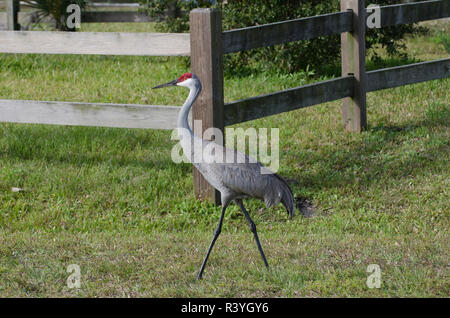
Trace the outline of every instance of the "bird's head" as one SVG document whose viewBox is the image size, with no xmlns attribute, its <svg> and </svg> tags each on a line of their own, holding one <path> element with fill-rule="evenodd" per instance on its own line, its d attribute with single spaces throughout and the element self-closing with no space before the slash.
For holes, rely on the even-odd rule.
<svg viewBox="0 0 450 318">
<path fill-rule="evenodd" d="M 196 86 L 201 85 L 199 80 L 197 76 L 195 74 L 189 73 L 184 73 L 186 74 L 182 74 L 179 78 L 167 83 L 158 85 L 154 87 L 153 88 L 153 89 L 171 86 L 181 86 L 189 88 L 192 88 Z"/>
</svg>

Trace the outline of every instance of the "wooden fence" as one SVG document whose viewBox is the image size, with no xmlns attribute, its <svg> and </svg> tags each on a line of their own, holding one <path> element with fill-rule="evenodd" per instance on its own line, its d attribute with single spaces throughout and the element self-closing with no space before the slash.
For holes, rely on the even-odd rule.
<svg viewBox="0 0 450 318">
<path fill-rule="evenodd" d="M 89 11 L 83 12 L 82 19 L 82 23 L 99 22 L 111 22 L 115 23 L 122 22 L 149 22 L 154 20 L 146 14 L 135 10 L 131 11 L 108 11 L 103 9 L 102 11 Z M 90 7 L 97 8 L 130 8 L 137 9 L 140 7 L 139 3 L 121 3 L 124 1 L 122 0 L 115 1 L 106 3 L 102 2 L 93 2 Z"/>
<path fill-rule="evenodd" d="M 140 4 L 132 2 L 122 3 L 125 0 L 107 1 L 94 1 L 83 11 L 81 19 L 83 23 L 104 22 L 110 23 L 131 22 L 148 22 L 155 21 L 155 18 L 150 17 L 145 13 L 137 10 L 140 8 Z M 26 21 L 30 14 L 20 12 L 20 8 L 29 6 L 26 2 L 15 0 L 5 0 L 7 11 L 2 18 L 0 11 L 0 20 L 8 20 L 5 24 L 7 30 L 20 30 L 21 28 L 19 21 Z M 177 14 L 175 9 L 165 11 L 165 16 L 174 16 Z M 0 4 L 4 3 L 0 0 Z"/>
<path fill-rule="evenodd" d="M 227 126 L 343 98 L 342 114 L 345 127 L 351 131 L 360 131 L 366 127 L 366 93 L 373 91 L 442 78 L 450 77 L 450 58 L 366 72 L 365 67 L 365 39 L 367 10 L 363 0 L 342 0 L 340 12 L 234 30 L 222 31 L 221 12 L 213 9 L 195 9 L 190 14 L 191 34 L 68 32 L 52 32 L 0 31 L 0 53 L 87 54 L 118 55 L 191 56 L 191 71 L 197 74 L 203 83 L 203 91 L 194 105 L 192 115 L 193 119 L 203 121 L 203 130 L 213 126 L 222 130 Z M 223 81 L 223 54 L 325 36 L 331 34 L 341 34 L 342 54 L 342 77 L 224 104 Z M 170 129 L 175 128 L 179 107 L 167 106 L 129 105 L 89 103 L 0 100 L 0 121 L 7 122 L 99 126 L 131 128 Z M 450 0 L 436 0 L 397 5 L 384 6 L 380 8 L 382 27 L 450 17 Z M 207 198 L 218 203 L 220 199 L 217 192 L 207 184 L 198 172 L 194 171 L 195 193 L 202 198 Z"/>
</svg>

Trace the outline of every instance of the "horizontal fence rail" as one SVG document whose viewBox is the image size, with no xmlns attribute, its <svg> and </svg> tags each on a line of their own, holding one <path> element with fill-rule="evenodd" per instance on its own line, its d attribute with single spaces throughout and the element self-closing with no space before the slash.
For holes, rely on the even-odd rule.
<svg viewBox="0 0 450 318">
<path fill-rule="evenodd" d="M 295 41 L 306 40 L 328 35 L 353 31 L 353 13 L 349 11 L 347 12 L 340 12 L 297 19 L 227 31 L 223 32 L 223 45 L 224 53 L 230 53 L 286 43 Z M 450 15 L 450 1 L 445 1 L 437 0 L 435 1 L 426 1 L 404 4 L 384 6 L 380 6 L 381 27 L 404 24 L 408 24 L 423 21 L 445 18 Z M 372 13 L 372 9 L 366 9 L 366 16 Z"/>
<path fill-rule="evenodd" d="M 270 94 L 239 100 L 225 105 L 224 110 L 224 117 L 225 125 L 230 125 L 260 118 L 314 105 L 351 96 L 353 91 L 354 77 L 348 76 L 321 82 L 285 90 Z"/>
<path fill-rule="evenodd" d="M 135 11 L 83 11 L 81 19 L 82 23 L 121 23 L 125 22 L 132 23 L 137 23 L 152 22 L 156 20 L 156 18 L 153 18 L 144 13 Z M 18 12 L 18 20 L 22 25 L 26 25 L 30 20 L 30 16 L 31 12 Z M 7 13 L 5 12 L 0 12 L 0 26 L 4 26 L 6 29 Z M 44 23 L 47 23 L 51 21 L 49 17 Z"/>
<path fill-rule="evenodd" d="M 260 47 L 286 43 L 294 41 L 306 40 L 322 36 L 350 31 L 352 28 L 352 12 L 337 12 L 328 14 L 280 22 L 245 28 L 232 30 L 223 32 L 223 43 L 224 53 L 229 53 L 252 49 Z"/>
<path fill-rule="evenodd" d="M 101 37 L 92 33 L 84 38 L 81 34 L 87 34 L 87 32 L 69 34 L 66 39 L 63 35 L 55 35 L 55 39 L 47 32 L 35 32 L 36 40 L 45 43 L 56 41 L 62 45 L 36 45 L 24 36 L 0 34 L 0 52 L 9 53 L 38 53 L 61 54 L 94 54 L 117 55 L 149 55 L 186 56 L 190 55 L 189 42 L 189 34 L 152 34 L 144 39 L 145 35 L 141 34 L 137 35 L 133 38 L 133 33 L 122 33 L 129 38 L 125 41 L 130 43 L 130 52 L 124 47 L 128 44 L 117 40 L 122 38 L 118 32 L 112 35 L 105 32 Z M 352 11 L 328 14 L 227 31 L 223 32 L 223 53 L 230 53 L 262 47 L 315 38 L 322 36 L 352 31 Z M 381 27 L 448 17 L 450 13 L 450 1 L 440 1 L 436 0 L 405 4 L 380 7 L 381 13 Z M 83 13 L 83 22 L 146 22 L 153 20 L 143 13 L 135 12 L 87 12 Z M 162 37 L 160 42 L 158 37 L 171 36 L 170 40 Z M 3 50 L 7 46 L 12 48 L 9 50 Z M 91 46 L 84 49 L 83 46 Z M 148 40 L 151 44 L 147 45 Z M 44 51 L 48 48 L 48 52 Z"/>
<path fill-rule="evenodd" d="M 62 125 L 91 126 L 126 128 L 157 129 L 171 129 L 176 128 L 178 113 L 181 107 L 175 106 L 154 106 L 130 104 L 78 103 L 80 102 L 57 102 L 18 100 L 0 100 L 0 122 L 27 123 Z"/>
<path fill-rule="evenodd" d="M 339 99 L 352 96 L 353 90 L 354 76 L 347 76 L 277 92 L 269 94 L 245 99 L 226 104 L 224 109 L 225 125 L 231 125 L 289 111 Z M 416 63 L 408 65 L 371 71 L 367 72 L 367 92 L 369 92 L 427 81 L 450 77 L 450 58 L 426 62 Z"/>
<path fill-rule="evenodd" d="M 445 1 L 437 0 L 435 1 L 424 1 L 420 2 L 403 4 L 384 6 L 381 7 L 381 27 L 414 23 L 423 21 L 439 19 L 448 17 L 450 14 L 450 1 L 446 0 Z"/>
<path fill-rule="evenodd" d="M 117 104 L 93 103 L 30 101 L 24 100 L 0 100 L 0 121 L 5 122 L 65 125 L 94 126 L 125 128 L 169 129 L 176 128 L 176 122 L 179 110 L 179 106 L 153 106 L 130 104 Z M 265 95 L 245 99 L 226 104 L 224 110 L 224 122 L 226 126 L 298 109 L 351 96 L 353 89 L 353 76 L 348 76 L 303 86 Z M 426 62 L 367 72 L 368 80 L 367 90 L 368 92 L 448 77 L 450 76 L 450 58 L 434 61 Z"/>
<path fill-rule="evenodd" d="M 93 2 L 88 5 L 91 7 L 111 7 L 130 8 L 139 8 L 141 4 L 137 3 L 132 3 L 108 2 Z"/>
<path fill-rule="evenodd" d="M 437 60 L 432 61 L 412 64 L 408 65 L 389 68 L 372 71 L 367 72 L 367 91 L 369 92 L 411 84 L 450 77 L 450 58 Z"/>
<path fill-rule="evenodd" d="M 0 31 L 0 52 L 5 53 L 29 53 L 52 54 L 83 54 L 106 55 L 129 55 L 152 56 L 190 56 L 190 43 L 189 34 L 178 33 L 128 33 L 106 32 L 71 32 L 27 31 L 14 32 L 6 31 Z"/>
<path fill-rule="evenodd" d="M 140 7 L 140 4 L 138 3 L 122 3 L 119 1 L 115 2 L 93 2 L 89 3 L 89 6 L 94 7 L 112 7 L 131 8 L 136 8 Z M 23 6 L 29 6 L 29 3 L 22 1 L 20 1 L 20 5 Z M 36 4 L 36 2 L 35 2 L 31 4 Z"/>
<path fill-rule="evenodd" d="M 81 19 L 82 23 L 96 23 L 100 22 L 107 23 L 133 22 L 150 22 L 156 20 L 150 17 L 144 13 L 132 11 L 97 11 L 99 12 L 94 11 L 90 12 L 83 12 Z"/>
</svg>

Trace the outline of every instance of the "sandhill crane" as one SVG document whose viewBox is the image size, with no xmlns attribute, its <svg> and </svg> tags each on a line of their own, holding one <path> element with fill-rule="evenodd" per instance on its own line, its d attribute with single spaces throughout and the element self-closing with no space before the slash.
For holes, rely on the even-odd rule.
<svg viewBox="0 0 450 318">
<path fill-rule="evenodd" d="M 242 153 L 225 147 L 214 145 L 216 150 L 221 149 L 227 156 L 231 154 L 233 158 L 232 162 L 228 160 L 220 161 L 204 160 L 197 163 L 194 159 L 194 151 L 201 151 L 213 143 L 195 136 L 188 122 L 188 115 L 191 108 L 201 91 L 202 87 L 200 80 L 195 74 L 185 73 L 179 78 L 168 83 L 152 87 L 157 88 L 172 86 L 181 86 L 189 88 L 189 96 L 179 111 L 177 128 L 182 148 L 185 155 L 211 185 L 220 192 L 222 207 L 219 223 L 215 231 L 211 242 L 198 274 L 197 279 L 201 278 L 210 253 L 221 231 L 226 208 L 234 200 L 244 214 L 249 224 L 261 256 L 266 267 L 270 268 L 259 240 L 255 224 L 243 204 L 242 198 L 252 197 L 264 200 L 267 207 L 273 206 L 282 203 L 292 219 L 295 211 L 292 191 L 286 181 L 274 173 L 267 173 L 268 169 L 261 164 Z M 263 168 L 266 172 L 262 173 Z M 195 146 L 199 144 L 200 148 Z"/>
</svg>

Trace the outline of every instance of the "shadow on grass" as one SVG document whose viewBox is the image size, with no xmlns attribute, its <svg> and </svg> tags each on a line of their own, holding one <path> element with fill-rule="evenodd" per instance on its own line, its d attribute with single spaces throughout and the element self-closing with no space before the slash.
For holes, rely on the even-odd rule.
<svg viewBox="0 0 450 318">
<path fill-rule="evenodd" d="M 190 165 L 184 164 L 177 165 L 170 160 L 171 149 L 177 142 L 170 139 L 171 131 L 152 131 L 95 127 L 66 127 L 46 125 L 11 124 L 0 124 L 0 159 L 9 160 L 36 160 L 54 164 L 61 163 L 75 166 L 92 165 L 110 165 L 115 167 L 132 166 L 147 169 L 173 169 L 176 165 L 185 175 L 192 172 Z"/>
<path fill-rule="evenodd" d="M 369 127 L 368 131 L 363 133 L 360 140 L 348 144 L 342 143 L 308 154 L 308 162 L 303 162 L 305 166 L 317 168 L 303 170 L 301 175 L 292 176 L 297 180 L 295 187 L 312 189 L 339 188 L 351 185 L 354 189 L 365 190 L 372 184 L 382 179 L 400 180 L 402 178 L 438 173 L 444 173 L 447 169 L 445 162 L 449 156 L 450 148 L 447 132 L 450 122 L 450 109 L 446 106 L 442 104 L 429 110 L 422 121 L 408 122 L 401 125 L 380 125 Z"/>
<path fill-rule="evenodd" d="M 442 103 L 426 112 L 426 118 L 419 122 L 407 122 L 399 126 L 380 125 L 368 128 L 360 140 L 349 144 L 343 143 L 308 154 L 306 165 L 317 169 L 306 169 L 301 175 L 291 176 L 298 180 L 293 187 L 310 188 L 337 188 L 350 184 L 361 189 L 367 188 L 373 182 L 382 178 L 399 178 L 428 173 L 432 171 L 445 169 L 444 165 L 435 164 L 438 160 L 448 156 L 449 144 L 445 132 L 433 134 L 431 130 L 440 126 L 448 127 L 450 122 L 450 109 Z M 4 160 L 39 160 L 51 163 L 61 162 L 77 166 L 86 165 L 108 164 L 115 167 L 132 166 L 147 169 L 172 169 L 177 165 L 170 160 L 170 154 L 175 141 L 170 140 L 170 132 L 126 130 L 85 127 L 65 127 L 53 128 L 53 126 L 39 127 L 35 125 L 23 125 L 1 124 L 0 129 L 4 136 L 0 138 L 0 158 Z M 182 164 L 175 168 L 185 175 L 191 174 L 193 168 L 188 164 Z M 291 162 L 296 160 L 292 157 Z"/>
</svg>

